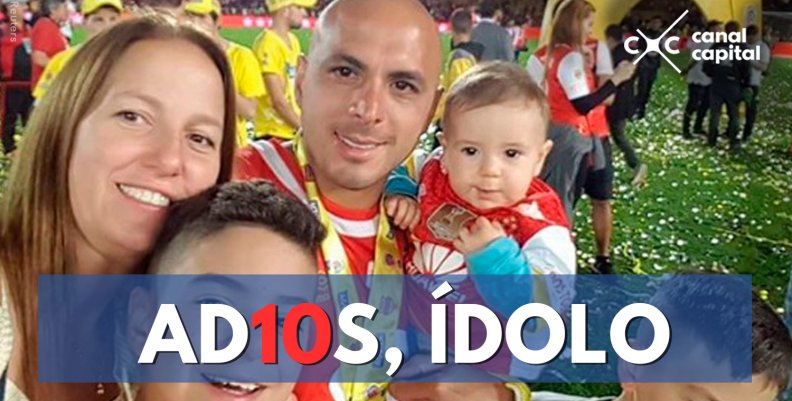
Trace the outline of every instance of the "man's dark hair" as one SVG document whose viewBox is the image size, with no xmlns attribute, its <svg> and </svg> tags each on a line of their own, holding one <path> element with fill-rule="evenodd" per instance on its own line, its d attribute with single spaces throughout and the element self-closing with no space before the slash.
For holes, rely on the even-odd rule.
<svg viewBox="0 0 792 401">
<path fill-rule="evenodd" d="M 268 181 L 256 180 L 244 182 L 231 182 L 215 186 L 197 195 L 175 203 L 171 208 L 163 229 L 156 243 L 152 258 L 155 265 L 170 252 L 179 252 L 187 246 L 212 235 L 230 226 L 239 225 L 259 226 L 273 231 L 304 248 L 306 252 L 315 252 L 326 234 L 324 228 L 308 207 L 301 202 L 285 194 Z"/>
<path fill-rule="evenodd" d="M 66 0 L 45 0 L 41 2 L 41 15 L 49 17 L 54 9 L 63 4 L 66 3 Z"/>
<path fill-rule="evenodd" d="M 726 23 L 725 28 L 725 32 L 730 33 L 737 32 L 740 30 L 740 26 L 739 22 L 733 20 Z"/>
<path fill-rule="evenodd" d="M 707 31 L 712 31 L 717 27 L 723 24 L 722 21 L 716 20 L 711 20 L 707 23 L 706 27 Z"/>
<path fill-rule="evenodd" d="M 784 391 L 789 381 L 792 368 L 792 341 L 789 330 L 780 317 L 769 304 L 760 298 L 758 294 L 754 291 L 752 302 L 752 374 L 765 375 L 770 382 L 778 386 L 780 392 Z"/>
<path fill-rule="evenodd" d="M 458 9 L 452 13 L 450 20 L 453 33 L 470 33 L 473 27 L 473 23 L 472 16 L 470 12 L 464 9 Z"/>
<path fill-rule="evenodd" d="M 496 0 L 483 0 L 478 7 L 478 12 L 482 18 L 493 18 L 496 12 L 499 8 L 495 1 Z"/>
<path fill-rule="evenodd" d="M 746 35 L 749 36 L 754 36 L 758 34 L 759 34 L 759 30 L 757 26 L 755 25 L 751 25 L 746 28 Z"/>
<path fill-rule="evenodd" d="M 624 32 L 621 26 L 614 24 L 610 24 L 606 29 L 605 33 L 607 38 L 610 38 L 620 43 L 623 39 Z"/>
</svg>

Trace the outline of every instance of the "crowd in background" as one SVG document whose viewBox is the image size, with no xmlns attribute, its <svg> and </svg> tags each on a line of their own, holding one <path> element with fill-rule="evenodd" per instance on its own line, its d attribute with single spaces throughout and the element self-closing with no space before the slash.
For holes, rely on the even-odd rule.
<svg viewBox="0 0 792 401">
<path fill-rule="evenodd" d="M 504 22 L 519 25 L 540 26 L 546 0 L 531 0 L 527 1 L 501 1 L 504 12 Z M 469 0 L 422 0 L 430 14 L 437 20 L 445 21 L 449 20 L 454 10 L 461 7 L 474 6 L 476 2 Z M 224 13 L 240 15 L 265 15 L 267 11 L 262 0 L 223 0 L 222 5 Z M 310 13 L 317 16 L 331 0 L 319 0 L 315 9 Z"/>
</svg>

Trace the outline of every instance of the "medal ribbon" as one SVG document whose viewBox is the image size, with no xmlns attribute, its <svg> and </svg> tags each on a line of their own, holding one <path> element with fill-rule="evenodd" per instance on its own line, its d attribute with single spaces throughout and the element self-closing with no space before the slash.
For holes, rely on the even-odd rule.
<svg viewBox="0 0 792 401">
<path fill-rule="evenodd" d="M 379 310 L 374 320 L 365 320 L 362 327 L 375 335 L 380 343 L 380 352 L 372 366 L 359 369 L 355 366 L 342 364 L 342 384 L 346 399 L 350 401 L 362 401 L 374 399 L 383 399 L 385 383 L 374 381 L 382 375 L 377 367 L 384 366 L 384 353 L 388 348 L 396 346 L 396 333 L 399 321 L 399 308 L 401 301 L 403 284 L 401 280 L 384 280 L 381 275 L 403 275 L 401 255 L 384 208 L 384 202 L 380 202 L 380 208 L 373 271 L 373 276 L 368 298 L 370 304 Z M 309 206 L 324 226 L 327 234 L 320 247 L 328 275 L 334 276 L 331 280 L 331 290 L 335 307 L 338 313 L 349 304 L 361 302 L 358 295 L 352 270 L 341 240 L 326 209 L 321 200 L 315 178 L 308 163 L 307 154 L 302 141 L 302 135 L 298 134 L 295 139 L 294 147 L 297 160 L 305 178 L 305 187 Z M 349 349 L 356 349 L 351 345 L 356 341 L 340 332 L 340 343 Z"/>
</svg>

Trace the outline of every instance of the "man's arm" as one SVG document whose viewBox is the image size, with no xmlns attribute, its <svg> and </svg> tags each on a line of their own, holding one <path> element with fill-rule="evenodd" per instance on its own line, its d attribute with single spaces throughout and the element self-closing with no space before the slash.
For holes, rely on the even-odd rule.
<svg viewBox="0 0 792 401">
<path fill-rule="evenodd" d="M 762 72 L 766 72 L 769 66 L 769 63 L 758 61 L 755 60 L 750 62 L 752 67 Z"/>
<path fill-rule="evenodd" d="M 258 98 L 266 93 L 261 68 L 255 55 L 251 50 L 239 47 L 234 60 L 234 71 L 240 74 L 238 80 L 235 78 L 237 89 L 236 100 L 237 114 L 248 120 L 255 120 L 258 103 Z"/>
<path fill-rule="evenodd" d="M 42 51 L 38 50 L 34 50 L 31 55 L 31 58 L 34 63 L 42 67 L 46 67 L 49 62 L 50 62 L 50 58 Z"/>
<path fill-rule="evenodd" d="M 751 66 L 756 69 L 763 73 L 767 71 L 769 67 L 769 57 L 770 59 L 769 51 L 765 51 L 766 48 L 760 47 L 760 51 L 759 60 L 755 60 L 751 61 Z"/>
<path fill-rule="evenodd" d="M 269 74 L 264 74 L 264 81 L 268 95 L 272 102 L 273 107 L 280 117 L 289 125 L 296 129 L 300 127 L 300 120 L 296 113 L 291 107 L 288 102 L 285 95 L 285 86 L 283 80 L 275 74 L 267 73 Z"/>
<path fill-rule="evenodd" d="M 508 33 L 509 32 L 505 32 L 504 47 L 504 51 L 506 52 L 507 60 L 510 61 L 515 61 L 514 56 L 515 58 L 515 51 L 514 44 L 511 37 Z"/>
<path fill-rule="evenodd" d="M 603 87 L 611 78 L 612 76 L 612 72 L 611 74 L 605 75 L 597 75 L 598 81 L 598 88 Z M 616 94 L 615 93 L 611 95 L 603 102 L 606 106 L 611 106 L 615 101 Z"/>
<path fill-rule="evenodd" d="M 239 93 L 236 93 L 236 108 L 237 114 L 245 119 L 250 120 L 254 120 L 256 115 L 257 107 L 257 100 L 253 98 L 249 98 L 244 96 Z"/>
<path fill-rule="evenodd" d="M 691 58 L 691 59 L 686 66 L 681 70 L 681 74 L 683 75 L 687 75 L 696 65 L 700 61 L 697 61 Z"/>
<path fill-rule="evenodd" d="M 31 38 L 31 58 L 32 62 L 39 66 L 44 67 L 50 62 L 51 58 L 48 54 L 54 55 L 60 51 L 64 50 L 62 47 L 62 40 L 59 35 L 61 35 L 59 30 L 55 29 L 50 29 L 47 25 L 43 25 L 36 29 L 34 27 Z"/>
</svg>

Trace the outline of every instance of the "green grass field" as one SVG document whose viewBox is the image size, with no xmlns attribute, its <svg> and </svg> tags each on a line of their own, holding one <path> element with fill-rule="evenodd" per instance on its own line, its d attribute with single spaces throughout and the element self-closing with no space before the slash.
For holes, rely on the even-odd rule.
<svg viewBox="0 0 792 401">
<path fill-rule="evenodd" d="M 649 166 L 649 178 L 646 187 L 635 189 L 629 185 L 631 174 L 615 146 L 616 164 L 613 251 L 619 273 L 664 273 L 691 269 L 710 270 L 753 275 L 753 283 L 780 312 L 792 263 L 792 157 L 785 154 L 792 138 L 792 61 L 775 60 L 761 90 L 761 103 L 753 140 L 739 154 L 733 155 L 726 150 L 726 138 L 721 138 L 718 149 L 707 148 L 703 138 L 685 142 L 679 135 L 686 96 L 686 84 L 681 76 L 666 64 L 661 71 L 653 92 L 651 104 L 645 120 L 629 124 L 628 135 L 645 163 Z M 587 202 L 582 201 L 576 217 L 579 253 L 582 271 L 592 262 L 594 247 Z M 538 385 L 537 387 L 581 395 L 592 396 L 619 392 L 618 386 L 590 384 Z M 688 60 L 682 55 L 676 65 L 683 66 Z M 721 132 L 726 129 L 724 115 Z"/>
<path fill-rule="evenodd" d="M 628 185 L 631 176 L 619 151 L 614 147 L 617 170 L 613 248 L 617 270 L 621 273 L 662 273 L 693 269 L 710 270 L 753 275 L 753 283 L 776 307 L 781 307 L 792 264 L 792 158 L 785 153 L 792 139 L 792 61 L 775 60 L 762 88 L 760 112 L 753 140 L 738 154 L 727 153 L 725 138 L 717 149 L 707 148 L 702 137 L 692 141 L 683 141 L 679 134 L 686 95 L 686 85 L 683 78 L 667 65 L 661 69 L 646 119 L 629 124 L 627 133 L 643 160 L 649 167 L 649 179 L 644 187 L 637 189 Z M 594 249 L 587 202 L 582 201 L 576 220 L 581 272 L 588 271 Z M 536 388 L 559 390 L 580 395 L 599 395 L 619 391 L 616 385 L 573 384 L 569 385 L 540 385 Z M 249 46 L 259 31 L 253 29 L 224 30 L 224 37 Z M 299 34 L 305 50 L 309 48 L 310 33 L 302 30 Z M 687 62 L 685 55 L 675 57 L 681 67 Z M 448 41 L 445 37 L 444 46 L 447 53 Z"/>
</svg>

